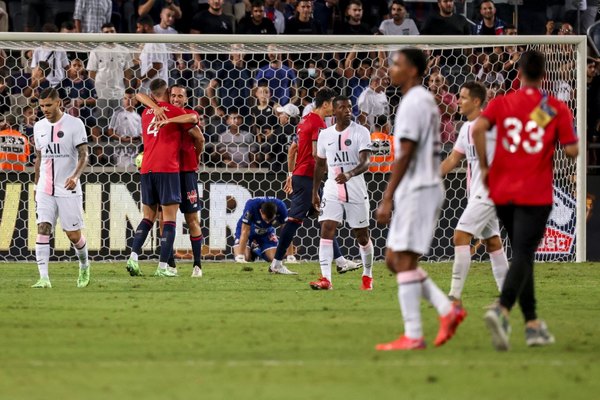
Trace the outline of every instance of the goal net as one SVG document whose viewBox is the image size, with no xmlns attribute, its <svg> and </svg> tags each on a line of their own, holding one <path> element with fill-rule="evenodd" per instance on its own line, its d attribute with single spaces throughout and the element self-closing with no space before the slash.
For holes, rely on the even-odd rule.
<svg viewBox="0 0 600 400">
<path fill-rule="evenodd" d="M 188 107 L 198 110 L 207 144 L 198 176 L 199 192 L 202 208 L 200 215 L 205 239 L 202 253 L 205 260 L 232 259 L 233 234 L 247 199 L 257 196 L 274 196 L 289 202 L 282 189 L 287 173 L 287 152 L 302 114 L 308 112 L 317 89 L 327 86 L 351 98 L 355 120 L 366 126 L 373 134 L 377 157 L 366 177 L 371 197 L 371 210 L 375 210 L 385 188 L 388 175 L 391 128 L 402 93 L 389 84 L 385 68 L 393 51 L 410 44 L 424 48 L 430 59 L 424 84 L 437 96 L 442 116 L 441 129 L 444 157 L 450 153 L 463 120 L 457 110 L 457 95 L 462 83 L 475 79 L 487 85 L 489 98 L 515 90 L 519 85 L 516 69 L 519 54 L 530 47 L 542 50 L 548 58 L 548 75 L 543 88 L 568 104 L 576 118 L 573 122 L 584 143 L 586 42 L 582 38 L 532 37 L 330 37 L 139 35 L 2 34 L 0 61 L 0 147 L 0 261 L 35 260 L 36 217 L 33 184 L 33 125 L 41 116 L 36 100 L 41 89 L 55 85 L 63 99 L 64 111 L 83 120 L 88 131 L 91 163 L 81 178 L 83 184 L 85 232 L 91 257 L 95 260 L 123 260 L 128 255 L 136 225 L 142 220 L 140 178 L 134 159 L 142 150 L 138 113 L 140 109 L 131 90 L 147 91 L 149 78 L 154 74 L 187 89 Z M 585 178 L 582 154 L 577 162 L 569 161 L 558 149 L 555 159 L 554 208 L 537 258 L 550 261 L 585 260 Z M 446 176 L 446 199 L 427 260 L 447 260 L 453 258 L 452 232 L 466 204 L 466 172 L 465 165 Z M 307 220 L 299 231 L 292 251 L 301 261 L 317 259 L 319 230 L 316 221 Z M 71 260 L 73 253 L 59 222 L 52 239 L 52 260 Z M 178 259 L 190 257 L 190 240 L 182 214 L 178 216 L 175 246 Z M 337 233 L 344 255 L 358 257 L 358 246 L 346 226 Z M 371 221 L 371 231 L 377 258 L 383 258 L 387 229 Z M 158 232 L 155 227 L 144 246 L 143 258 L 157 258 Z M 483 247 L 472 243 L 477 259 L 486 258 Z"/>
</svg>

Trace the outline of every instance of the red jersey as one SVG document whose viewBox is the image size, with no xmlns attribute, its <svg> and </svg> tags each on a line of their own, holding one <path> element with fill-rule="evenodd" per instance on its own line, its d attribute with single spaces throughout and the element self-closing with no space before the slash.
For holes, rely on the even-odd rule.
<svg viewBox="0 0 600 400">
<path fill-rule="evenodd" d="M 295 175 L 313 177 L 315 166 L 315 160 L 313 156 L 313 141 L 318 141 L 319 132 L 327 127 L 324 120 L 317 114 L 313 112 L 309 112 L 299 123 L 297 129 L 298 153 L 297 152 L 296 163 L 293 173 Z"/>
<path fill-rule="evenodd" d="M 150 108 L 146 108 L 142 114 L 142 126 L 144 153 L 141 169 L 142 175 L 149 172 L 162 173 L 180 173 L 180 148 L 185 127 L 180 124 L 167 124 L 159 129 L 153 124 L 155 116 L 154 111 Z M 157 105 L 165 110 L 166 118 L 172 118 L 186 113 L 183 110 L 166 102 L 157 102 Z"/>
<path fill-rule="evenodd" d="M 551 205 L 553 201 L 553 156 L 556 144 L 567 145 L 576 143 L 578 140 L 573 128 L 573 116 L 566 104 L 531 87 L 527 87 L 510 94 L 493 99 L 481 115 L 497 128 L 497 142 L 494 158 L 489 171 L 489 197 L 498 205 Z M 546 124 L 544 128 L 540 126 Z"/>
<path fill-rule="evenodd" d="M 187 132 L 187 130 L 191 129 L 191 125 L 182 136 L 181 150 L 180 153 L 180 172 L 197 172 L 199 164 L 198 157 L 196 151 L 193 137 Z M 187 114 L 194 114 L 199 117 L 197 112 L 189 108 L 185 108 L 184 111 Z M 186 128 L 188 127 L 186 124 Z"/>
</svg>

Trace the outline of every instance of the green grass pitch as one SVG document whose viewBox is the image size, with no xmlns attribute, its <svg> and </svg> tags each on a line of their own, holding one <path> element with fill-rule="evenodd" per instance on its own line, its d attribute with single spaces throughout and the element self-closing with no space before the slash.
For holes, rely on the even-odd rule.
<svg viewBox="0 0 600 400">
<path fill-rule="evenodd" d="M 483 308 L 493 300 L 495 289 L 489 265 L 474 264 L 463 296 L 469 315 L 452 340 L 442 347 L 407 353 L 377 353 L 374 344 L 394 339 L 402 330 L 395 280 L 380 263 L 375 266 L 375 291 L 368 293 L 359 291 L 360 272 L 333 276 L 335 291 L 317 292 L 310 290 L 307 283 L 317 276 L 318 266 L 313 263 L 297 265 L 299 276 L 272 276 L 266 273 L 267 264 L 250 264 L 254 271 L 242 271 L 241 265 L 218 263 L 205 265 L 205 277 L 198 280 L 189 278 L 190 264 L 180 264 L 180 278 L 151 278 L 156 263 L 141 263 L 145 277 L 130 278 L 121 263 L 92 265 L 92 284 L 84 289 L 76 289 L 77 263 L 51 263 L 52 289 L 30 289 L 37 277 L 36 264 L 0 263 L 0 400 L 35 399 L 367 399 L 600 399 L 600 264 L 541 264 L 536 267 L 539 310 L 558 340 L 554 347 L 528 348 L 524 344 L 523 323 L 517 309 L 513 316 L 512 350 L 507 353 L 495 353 L 482 320 Z M 423 266 L 444 291 L 449 288 L 450 264 L 427 264 Z M 438 329 L 435 311 L 424 303 L 422 310 L 426 339 L 430 345 Z"/>
</svg>

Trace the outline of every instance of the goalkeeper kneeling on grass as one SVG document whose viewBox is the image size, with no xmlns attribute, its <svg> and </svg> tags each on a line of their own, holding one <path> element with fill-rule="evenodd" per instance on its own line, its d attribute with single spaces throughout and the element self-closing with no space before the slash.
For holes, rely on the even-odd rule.
<svg viewBox="0 0 600 400">
<path fill-rule="evenodd" d="M 242 216 L 239 220 L 236 227 L 234 247 L 233 248 L 236 262 L 244 263 L 258 259 L 262 259 L 270 263 L 273 259 L 278 242 L 278 238 L 275 233 L 275 229 L 280 225 L 284 224 L 287 218 L 287 209 L 283 201 L 270 197 L 258 197 L 249 200 L 246 202 Z"/>
</svg>

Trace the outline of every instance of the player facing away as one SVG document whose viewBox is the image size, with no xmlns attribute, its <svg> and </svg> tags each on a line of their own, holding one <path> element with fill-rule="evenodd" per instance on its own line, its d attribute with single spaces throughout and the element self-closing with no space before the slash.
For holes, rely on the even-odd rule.
<svg viewBox="0 0 600 400">
<path fill-rule="evenodd" d="M 159 204 L 164 214 L 164 225 L 161 237 L 161 249 L 158 267 L 154 276 L 172 277 L 177 275 L 168 269 L 168 260 L 172 253 L 176 227 L 176 215 L 181 199 L 181 190 L 179 174 L 180 170 L 180 157 L 182 134 L 195 134 L 194 125 L 169 124 L 159 127 L 153 109 L 147 107 L 142 114 L 142 128 L 144 148 L 144 156 L 141 168 L 141 182 L 143 218 L 136 230 L 133 240 L 132 250 L 126 266 L 129 273 L 133 276 L 141 275 L 138 260 L 138 256 L 158 213 Z M 164 109 L 165 115 L 170 118 L 186 114 L 183 110 L 168 103 L 169 98 L 166 81 L 157 79 L 150 83 L 151 93 L 159 106 Z"/>
<path fill-rule="evenodd" d="M 296 154 L 295 158 L 288 155 L 288 176 L 283 190 L 288 194 L 291 194 L 291 204 L 288 214 L 288 219 L 282 230 L 274 258 L 268 272 L 279 274 L 297 274 L 290 270 L 281 262 L 288 248 L 292 243 L 295 235 L 305 218 L 312 215 L 314 210 L 312 203 L 312 191 L 317 142 L 320 131 L 326 128 L 324 118 L 332 114 L 332 101 L 336 94 L 331 88 L 322 88 L 315 95 L 315 108 L 302 119 L 297 128 L 297 145 L 292 145 L 289 151 Z M 333 239 L 334 256 L 338 272 L 343 273 L 360 268 L 358 264 L 344 258 L 341 253 L 337 240 Z"/>
<path fill-rule="evenodd" d="M 525 338 L 527 346 L 540 346 L 554 343 L 554 338 L 544 321 L 537 318 L 534 288 L 534 266 L 535 252 L 544 234 L 546 225 L 553 203 L 553 157 L 556 145 L 560 144 L 568 157 L 575 158 L 578 154 L 578 139 L 573 128 L 573 116 L 566 104 L 539 89 L 546 72 L 544 54 L 537 51 L 527 51 L 521 55 L 519 62 L 519 72 L 522 85 L 521 89 L 508 95 L 498 97 L 491 101 L 473 126 L 473 135 L 479 160 L 483 182 L 489 185 L 490 197 L 495 204 L 498 216 L 507 231 L 512 248 L 512 260 L 498 302 L 487 311 L 484 318 L 496 350 L 504 351 L 509 349 L 509 314 L 517 299 L 526 322 Z M 493 163 L 490 167 L 487 155 L 486 131 L 495 126 L 497 130 L 497 140 Z"/>
<path fill-rule="evenodd" d="M 369 233 L 370 213 L 369 198 L 363 173 L 368 170 L 371 153 L 371 141 L 369 131 L 364 127 L 352 121 L 352 104 L 347 96 L 337 96 L 333 101 L 333 108 L 336 124 L 320 132 L 317 143 L 317 154 L 312 191 L 313 207 L 320 212 L 321 234 L 319 249 L 319 259 L 322 277 L 318 280 L 310 283 L 311 288 L 318 290 L 333 290 L 331 267 L 333 256 L 333 242 L 338 224 L 342 223 L 345 218 L 359 243 L 363 269 L 361 290 L 373 290 L 372 281 L 373 247 Z M 318 194 L 326 169 L 328 178 L 325 183 L 322 198 Z"/>
<path fill-rule="evenodd" d="M 193 135 L 187 134 L 182 135 L 180 154 L 180 170 L 179 174 L 181 193 L 181 202 L 178 209 L 183 213 L 189 230 L 193 259 L 192 278 L 202 277 L 201 252 L 203 237 L 199 217 L 200 206 L 199 201 L 198 178 L 199 158 L 203 151 L 205 142 L 204 137 L 199 127 L 194 121 L 199 121 L 199 116 L 195 110 L 186 107 L 188 99 L 186 88 L 180 85 L 172 85 L 169 91 L 169 100 L 171 104 L 183 109 L 186 114 L 171 118 L 167 118 L 163 109 L 156 104 L 150 97 L 142 93 L 137 93 L 136 97 L 142 104 L 153 109 L 155 114 L 160 120 L 157 124 L 161 127 L 170 123 L 190 124 L 195 125 Z M 175 274 L 178 274 L 173 251 L 168 261 L 168 269 Z M 160 231 L 162 236 L 164 225 L 163 213 L 159 211 Z"/>
<path fill-rule="evenodd" d="M 394 126 L 395 161 L 392 166 L 391 176 L 377 211 L 377 222 L 384 224 L 390 223 L 387 241 L 386 264 L 391 271 L 396 274 L 400 306 L 404 320 L 405 333 L 400 338 L 391 342 L 377 345 L 375 349 L 384 351 L 422 349 L 426 347 L 423 335 L 420 308 L 421 297 L 432 303 L 439 315 L 440 327 L 434 344 L 439 347 L 452 337 L 464 316 L 462 309 L 452 304 L 448 298 L 418 265 L 419 258 L 429 250 L 442 203 L 444 195 L 440 174 L 440 115 L 433 95 L 422 86 L 423 76 L 427 67 L 427 58 L 421 50 L 413 48 L 404 48 L 395 54 L 389 72 L 392 84 L 399 86 L 404 96 L 398 108 Z"/>
<path fill-rule="evenodd" d="M 470 245 L 473 237 L 483 240 L 491 262 L 492 272 L 500 292 L 508 269 L 508 263 L 500 236 L 499 224 L 494 205 L 489 196 L 487 188 L 482 182 L 477 155 L 475 150 L 472 133 L 472 126 L 481 113 L 486 97 L 486 88 L 479 82 L 471 81 L 464 84 L 460 90 L 458 103 L 459 107 L 459 113 L 468 119 L 461 128 L 452 152 L 441 164 L 442 176 L 445 176 L 460 164 L 462 160 L 466 157 L 468 164 L 467 174 L 468 196 L 468 203 L 456 226 L 453 237 L 455 253 L 449 298 L 462 307 L 461 296 L 471 263 L 471 250 Z M 496 132 L 494 128 L 486 133 L 487 153 L 488 161 L 492 161 L 495 148 Z"/>
<path fill-rule="evenodd" d="M 35 189 L 36 211 L 38 232 L 35 249 L 40 280 L 31 287 L 38 288 L 51 288 L 48 271 L 50 252 L 50 237 L 58 217 L 65 233 L 73 245 L 79 261 L 79 275 L 76 287 L 87 287 L 90 281 L 90 267 L 86 240 L 81 231 L 84 226 L 81 183 L 79 179 L 88 161 L 88 150 L 86 129 L 82 121 L 61 111 L 61 101 L 55 88 L 46 88 L 39 94 L 39 106 L 45 118 L 35 123 L 34 134 L 36 158 L 35 163 Z"/>
<path fill-rule="evenodd" d="M 245 205 L 242 216 L 238 221 L 235 233 L 235 242 L 233 248 L 236 262 L 245 263 L 260 258 L 268 262 L 272 262 L 278 243 L 278 239 L 274 229 L 285 223 L 288 215 L 287 209 L 284 202 L 278 199 L 270 197 L 259 197 L 248 200 Z"/>
</svg>

